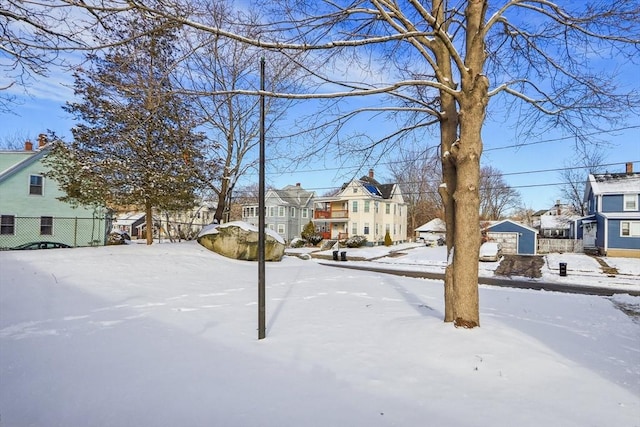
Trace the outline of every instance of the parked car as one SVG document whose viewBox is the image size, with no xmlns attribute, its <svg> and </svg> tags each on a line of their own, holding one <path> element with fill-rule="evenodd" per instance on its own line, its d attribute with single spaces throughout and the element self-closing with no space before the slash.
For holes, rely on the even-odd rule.
<svg viewBox="0 0 640 427">
<path fill-rule="evenodd" d="M 42 241 L 37 242 L 31 242 L 27 243 L 11 248 L 13 250 L 27 250 L 44 249 L 67 248 L 71 248 L 71 246 L 66 244 L 56 242 Z"/>
<path fill-rule="evenodd" d="M 479 253 L 479 261 L 489 261 L 498 262 L 502 255 L 502 248 L 500 243 L 494 242 L 486 242 L 481 245 Z"/>
</svg>

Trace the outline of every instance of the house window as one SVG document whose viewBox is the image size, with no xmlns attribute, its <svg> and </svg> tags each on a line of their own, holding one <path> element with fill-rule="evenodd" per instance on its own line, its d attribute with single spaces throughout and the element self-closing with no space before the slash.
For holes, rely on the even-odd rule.
<svg viewBox="0 0 640 427">
<path fill-rule="evenodd" d="M 621 237 L 640 237 L 640 221 L 621 221 Z"/>
<path fill-rule="evenodd" d="M 296 214 L 296 209 L 295 207 L 291 207 L 291 217 L 294 218 L 295 218 Z"/>
<path fill-rule="evenodd" d="M 352 235 L 356 235 L 358 234 L 357 231 L 358 230 L 357 223 L 355 222 L 353 223 L 352 224 Z"/>
<path fill-rule="evenodd" d="M 277 226 L 277 230 L 278 234 L 283 235 L 285 234 L 285 225 L 283 224 L 278 224 Z"/>
<path fill-rule="evenodd" d="M 396 211 L 397 206 L 395 203 L 393 206 L 393 214 L 396 215 L 397 209 Z"/>
<path fill-rule="evenodd" d="M 53 235 L 53 217 L 49 216 L 44 216 L 40 217 L 40 235 Z"/>
<path fill-rule="evenodd" d="M 390 205 L 391 204 L 387 203 L 385 205 L 385 212 L 386 214 L 390 214 Z"/>
<path fill-rule="evenodd" d="M 0 235 L 11 235 L 15 234 L 15 216 L 11 215 L 0 215 Z"/>
<path fill-rule="evenodd" d="M 275 230 L 275 228 L 274 224 L 268 224 L 268 229 L 271 230 Z"/>
<path fill-rule="evenodd" d="M 369 235 L 370 233 L 369 227 L 369 223 L 365 223 L 364 226 L 364 235 Z"/>
<path fill-rule="evenodd" d="M 269 210 L 269 217 L 275 217 L 275 206 L 274 208 L 273 206 L 268 208 Z"/>
<path fill-rule="evenodd" d="M 302 213 L 301 211 L 302 218 L 308 218 L 308 208 L 302 208 Z"/>
<path fill-rule="evenodd" d="M 42 195 L 43 193 L 43 177 L 40 175 L 31 175 L 30 178 L 29 194 L 32 195 Z"/>
<path fill-rule="evenodd" d="M 357 187 L 353 187 L 353 192 L 354 194 L 358 192 L 358 191 Z"/>
<path fill-rule="evenodd" d="M 638 195 L 636 194 L 624 194 L 624 211 L 634 211 L 638 210 Z"/>
<path fill-rule="evenodd" d="M 279 206 L 278 209 L 278 216 L 280 217 L 284 217 L 285 215 L 285 208 L 283 206 Z"/>
<path fill-rule="evenodd" d="M 375 235 L 379 235 L 379 224 L 377 223 L 375 223 Z"/>
<path fill-rule="evenodd" d="M 366 200 L 365 202 L 364 200 L 364 211 L 365 213 L 369 213 L 370 211 L 370 201 Z"/>
<path fill-rule="evenodd" d="M 378 202 L 374 202 L 375 209 L 375 213 L 378 214 L 379 212 L 379 204 Z"/>
<path fill-rule="evenodd" d="M 352 211 L 353 213 L 357 213 L 358 211 L 358 201 L 353 201 L 352 204 Z"/>
</svg>

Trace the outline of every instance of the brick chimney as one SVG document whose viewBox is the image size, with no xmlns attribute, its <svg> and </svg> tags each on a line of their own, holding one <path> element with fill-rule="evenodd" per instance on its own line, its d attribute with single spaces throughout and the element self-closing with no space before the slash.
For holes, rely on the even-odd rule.
<svg viewBox="0 0 640 427">
<path fill-rule="evenodd" d="M 43 147 L 47 144 L 47 138 L 45 134 L 39 134 L 38 139 L 38 147 L 39 149 Z"/>
<path fill-rule="evenodd" d="M 369 169 L 369 173 L 368 174 L 369 178 L 374 179 L 374 171 L 373 169 Z"/>
<path fill-rule="evenodd" d="M 296 187 L 300 187 L 301 185 L 301 183 L 296 183 L 295 185 Z"/>
<path fill-rule="evenodd" d="M 30 140 L 26 140 L 28 141 L 25 141 L 25 145 L 24 147 L 25 151 L 32 151 L 33 149 L 33 144 Z"/>
<path fill-rule="evenodd" d="M 626 165 L 626 174 L 633 174 L 633 163 L 631 162 L 627 162 Z"/>
</svg>

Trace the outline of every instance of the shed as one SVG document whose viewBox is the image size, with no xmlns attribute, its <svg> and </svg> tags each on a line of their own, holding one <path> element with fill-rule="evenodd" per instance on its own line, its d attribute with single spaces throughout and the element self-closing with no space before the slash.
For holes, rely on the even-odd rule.
<svg viewBox="0 0 640 427">
<path fill-rule="evenodd" d="M 446 233 L 446 224 L 441 218 L 435 218 L 430 221 L 415 229 L 415 236 L 417 240 L 422 239 L 427 240 L 436 239 L 439 237 L 445 237 Z"/>
<path fill-rule="evenodd" d="M 536 255 L 537 251 L 537 238 L 538 232 L 537 230 L 511 220 L 503 220 L 489 225 L 483 229 L 483 233 L 489 240 L 496 241 L 502 244 L 503 252 L 505 254 Z"/>
</svg>

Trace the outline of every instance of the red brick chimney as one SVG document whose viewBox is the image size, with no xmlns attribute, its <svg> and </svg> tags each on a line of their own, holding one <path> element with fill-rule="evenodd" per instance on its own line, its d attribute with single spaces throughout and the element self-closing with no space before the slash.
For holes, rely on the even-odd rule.
<svg viewBox="0 0 640 427">
<path fill-rule="evenodd" d="M 627 162 L 626 165 L 626 174 L 633 174 L 633 163 L 631 162 Z"/>
<path fill-rule="evenodd" d="M 32 151 L 33 149 L 33 143 L 31 141 L 27 140 L 26 142 L 25 140 L 25 145 L 24 147 L 25 151 Z"/>
<path fill-rule="evenodd" d="M 369 178 L 374 179 L 374 171 L 373 169 L 369 169 Z"/>
<path fill-rule="evenodd" d="M 47 138 L 45 134 L 39 134 L 38 139 L 38 148 L 41 148 L 47 144 Z"/>
</svg>

